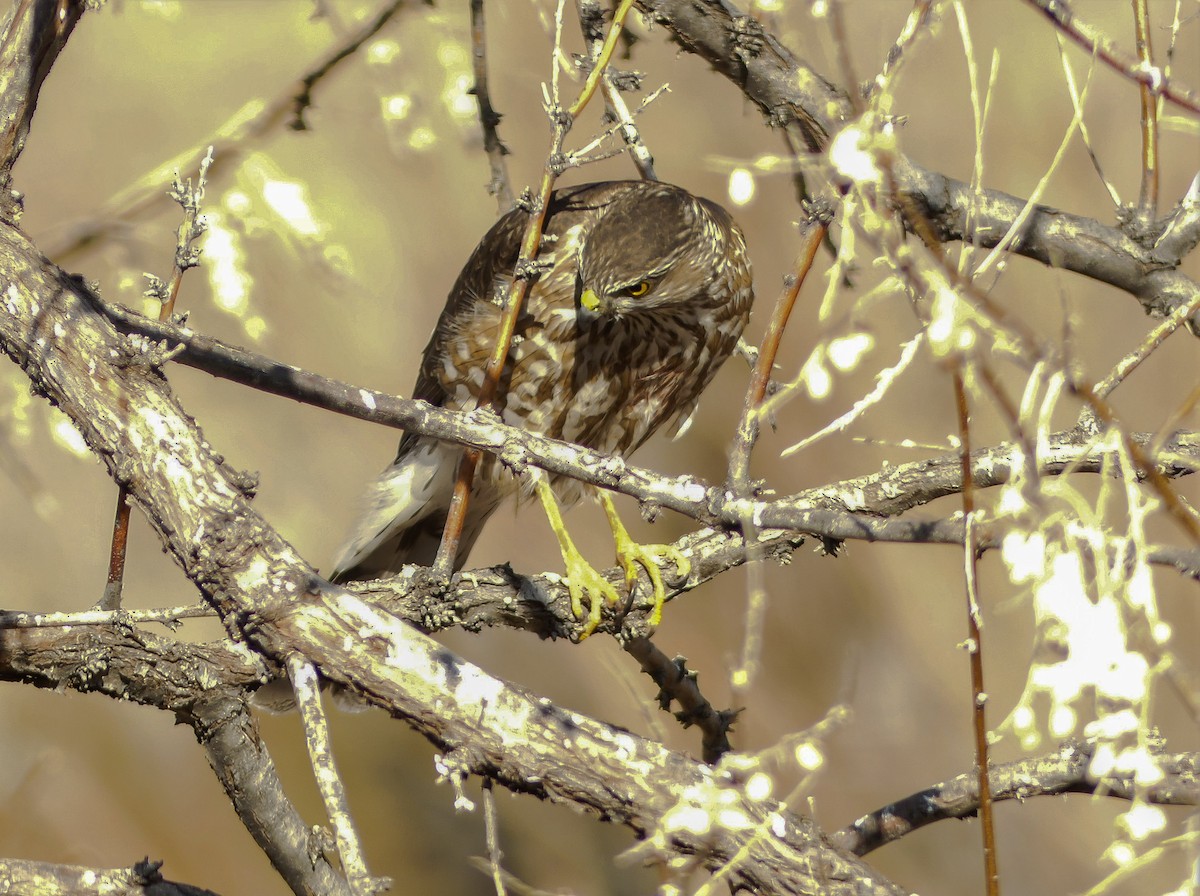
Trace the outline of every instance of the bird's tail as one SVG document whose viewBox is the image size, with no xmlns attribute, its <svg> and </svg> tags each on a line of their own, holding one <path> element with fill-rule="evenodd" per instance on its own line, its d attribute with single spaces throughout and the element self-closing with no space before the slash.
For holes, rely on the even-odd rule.
<svg viewBox="0 0 1200 896">
<path fill-rule="evenodd" d="M 458 446 L 421 437 L 405 448 L 368 491 L 363 509 L 349 537 L 337 555 L 330 581 L 341 582 L 378 578 L 399 571 L 404 564 L 432 565 L 436 557 L 452 495 L 462 449 Z M 486 520 L 499 502 L 489 492 L 477 489 L 472 496 L 454 565 L 457 570 L 466 559 Z"/>
</svg>

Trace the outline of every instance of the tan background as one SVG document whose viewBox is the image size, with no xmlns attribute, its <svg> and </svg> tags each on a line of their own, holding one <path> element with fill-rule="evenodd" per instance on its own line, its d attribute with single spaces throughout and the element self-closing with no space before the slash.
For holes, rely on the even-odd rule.
<svg viewBox="0 0 1200 896">
<path fill-rule="evenodd" d="M 399 47 L 390 62 L 351 61 L 318 90 L 309 133 L 279 132 L 260 146 L 261 159 L 215 179 L 207 201 L 228 220 L 232 189 L 249 198 L 244 268 L 253 278 L 246 315 L 262 318 L 266 332 L 253 343 L 242 319 L 216 308 L 206 267 L 187 275 L 180 303 L 197 329 L 351 383 L 407 394 L 424 341 L 460 264 L 495 215 L 475 122 L 452 113 L 443 92 L 468 70 L 465 3 L 405 11 L 382 35 Z M 762 673 L 735 732 L 738 748 L 760 751 L 813 724 L 840 698 L 852 705 L 855 719 L 829 742 L 829 763 L 810 794 L 818 822 L 833 830 L 869 810 L 968 768 L 971 757 L 960 555 L 951 549 L 854 545 L 837 561 L 802 548 L 790 567 L 769 569 L 770 602 Z M 313 4 L 290 0 L 111 3 L 84 19 L 47 84 L 16 185 L 27 194 L 25 228 L 43 247 L 161 161 L 199 143 L 250 98 L 276 96 L 337 38 L 327 21 L 310 21 Z M 284 888 L 234 816 L 190 733 L 160 713 L 103 699 L 0 685 L 0 855 L 105 866 L 165 858 L 167 875 L 228 894 L 281 894 Z M 326 566 L 353 514 L 362 485 L 390 459 L 398 435 L 175 367 L 169 378 L 212 442 L 235 466 L 262 474 L 257 506 L 314 564 Z M 0 417 L 8 447 L 37 485 L 0 475 L 0 538 L 7 562 L 3 606 L 36 611 L 81 609 L 97 601 L 103 581 L 115 489 L 96 461 L 70 455 L 51 434 L 58 422 L 10 366 L 0 369 Z M 481 815 L 455 815 L 450 787 L 436 785 L 431 749 L 401 724 L 373 714 L 336 716 L 335 741 L 373 872 L 397 878 L 397 892 L 487 893 L 491 884 L 463 861 L 484 851 Z M 823 403 L 795 400 L 760 444 L 756 472 L 783 493 L 925 456 L 887 444 L 905 437 L 943 445 L 955 422 L 946 376 L 923 360 L 884 406 L 853 430 L 785 461 L 777 451 L 846 410 L 913 330 L 911 313 L 894 301 L 871 314 L 878 350 Z M 994 48 L 1001 60 L 985 150 L 986 185 L 1027 196 L 1051 161 L 1071 114 L 1051 31 L 1024 3 L 989 0 L 968 5 L 976 51 L 985 72 Z M 665 42 L 664 31 L 642 29 L 633 66 L 672 88 L 642 119 L 661 177 L 726 202 L 727 159 L 749 160 L 783 146 L 734 87 Z M 698 752 L 698 736 L 653 707 L 653 689 L 611 640 L 548 644 L 515 632 L 445 635 L 445 642 L 487 669 L 572 707 Z M 561 809 L 499 794 L 502 844 L 510 870 L 537 887 L 590 894 L 650 892 L 656 874 L 610 861 L 632 838 Z M 1099 862 L 1121 804 L 1075 797 L 1000 806 L 1001 875 L 1009 892 L 1057 894 L 1084 890 L 1109 870 Z M 1095 379 L 1150 327 L 1135 300 L 1112 289 L 1015 259 L 996 295 L 1049 338 L 1061 331 L 1063 301 L 1076 317 L 1075 357 Z M 913 55 L 898 90 L 902 148 L 921 163 L 959 178 L 969 176 L 974 148 L 963 52 L 951 18 Z M 548 139 L 538 85 L 548 74 L 547 3 L 489 4 L 492 87 L 516 187 L 536 182 Z M 669 606 L 657 643 L 688 658 L 710 699 L 724 707 L 742 635 L 746 577 L 739 570 Z M 886 874 L 928 896 L 979 891 L 978 826 L 942 822 L 870 857 Z M 168 205 L 112 242 L 61 262 L 100 284 L 105 297 L 141 308 L 141 271 L 168 274 L 179 210 Z M 991 556 L 983 562 L 991 720 L 997 722 L 1019 693 L 1030 653 L 1029 612 Z M 637 456 L 643 466 L 719 480 L 747 374 L 737 361 L 719 376 L 690 435 L 676 444 L 656 439 Z M 795 249 L 791 181 L 776 175 L 760 178 L 755 202 L 737 211 L 758 271 L 756 340 Z M 1126 201 L 1137 198 L 1137 94 L 1133 85 L 1098 71 L 1087 116 L 1104 168 Z M 1196 342 L 1177 336 L 1117 393 L 1117 407 L 1134 428 L 1157 428 L 1200 376 Z M 559 570 L 561 562 L 539 510 L 499 511 L 472 558 L 480 566 L 509 559 L 519 571 Z M 126 596 L 132 607 L 186 603 L 196 597 L 142 520 L 134 520 Z M 859 77 L 873 76 L 910 8 L 898 0 L 847 0 L 846 19 Z M 270 163 L 279 177 L 305 184 L 323 241 L 288 232 L 257 195 L 252 167 Z M 1045 202 L 1112 222 L 1114 211 L 1077 141 L 1047 191 Z M 294 718 L 269 718 L 263 726 L 290 793 L 313 823 L 322 819 Z M 1181 650 L 1194 664 L 1200 627 L 1194 588 L 1159 573 L 1160 598 Z M 783 30 L 790 47 L 838 80 L 826 27 L 789 2 Z M 1194 118 L 1191 135 L 1163 131 L 1163 206 L 1181 196 L 1198 160 Z M 822 279 L 807 286 L 780 355 L 789 379 L 820 336 L 813 322 Z M 587 554 L 605 563 L 612 550 L 597 507 L 583 504 L 567 518 Z M 1165 689 L 1153 711 L 1173 748 L 1197 749 L 1196 729 Z M 1127 3 L 1079 2 L 1078 10 L 1132 47 Z M 1163 873 L 1110 892 L 1135 896 L 1177 887 L 1185 868 L 1178 855 L 1162 864 Z M 1184 29 L 1179 75 L 1200 87 L 1196 22 Z M 623 158 L 566 175 L 564 182 L 636 176 Z M 668 515 L 641 535 L 667 541 L 688 530 L 688 521 Z M 382 120 L 381 96 L 411 97 L 405 120 Z M 981 443 L 1004 435 L 987 410 L 977 419 Z M 329 3 L 349 22 L 370 6 Z M 1170 3 L 1151 3 L 1155 23 L 1169 21 Z M 436 141 L 422 150 L 409 145 L 423 127 Z M 213 637 L 215 628 L 193 625 L 189 637 Z M 597 126 L 593 110 L 572 145 Z M 997 748 L 1002 759 L 1017 754 L 1011 738 Z M 877 276 L 864 260 L 863 289 Z M 797 776 L 781 765 L 781 788 Z M 953 512 L 949 501 L 921 513 Z M 568 14 L 570 49 L 579 45 Z"/>
</svg>

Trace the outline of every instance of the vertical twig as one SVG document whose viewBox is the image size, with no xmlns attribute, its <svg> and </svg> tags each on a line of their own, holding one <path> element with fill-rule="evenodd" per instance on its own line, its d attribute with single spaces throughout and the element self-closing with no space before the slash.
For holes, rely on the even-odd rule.
<svg viewBox="0 0 1200 896">
<path fill-rule="evenodd" d="M 810 218 L 806 223 L 793 272 L 786 278 L 758 352 L 731 453 L 727 479 L 731 492 L 742 497 L 750 497 L 753 490 L 750 474 L 750 456 L 758 435 L 762 403 L 767 391 L 782 336 L 798 295 L 827 232 L 825 216 L 814 212 L 811 204 L 808 208 Z M 750 589 L 740 661 L 730 675 L 733 705 L 740 704 L 755 675 L 761 645 L 765 600 L 756 529 L 752 518 L 742 518 L 741 525 L 749 565 Z"/>
<path fill-rule="evenodd" d="M 987 733 L 982 653 L 982 625 L 978 594 L 978 554 L 975 548 L 973 517 L 975 506 L 971 458 L 969 409 L 961 362 L 952 373 L 958 421 L 962 471 L 962 503 L 965 523 L 964 542 L 964 557 L 967 599 L 968 639 L 966 643 L 970 660 L 972 691 L 972 702 L 979 796 L 979 816 L 981 820 L 986 887 L 987 896 L 999 896 L 1000 890 L 997 863 L 993 805 L 989 777 L 989 747 Z"/>
<path fill-rule="evenodd" d="M 477 408 L 492 407 L 508 357 L 513 334 L 531 283 L 537 274 L 535 261 L 555 179 L 560 172 L 563 144 L 567 133 L 596 91 L 601 74 L 607 66 L 633 0 L 622 0 L 617 9 L 599 57 L 576 101 L 568 110 L 561 107 L 557 91 L 558 43 L 555 52 L 553 87 L 548 103 L 553 129 L 551 146 L 543 172 L 542 182 L 522 241 L 521 250 L 505 300 L 505 311 L 498 327 L 494 349 L 485 369 L 485 375 L 476 404 Z M 434 567 L 438 574 L 448 576 L 454 568 L 470 498 L 470 493 L 481 452 L 472 448 L 464 452 L 458 468 L 453 496 Z"/>
<path fill-rule="evenodd" d="M 490 873 L 497 896 L 506 896 L 507 893 L 504 880 L 504 874 L 501 863 L 503 855 L 499 843 L 498 820 L 493 789 L 492 778 L 484 777 L 482 781 L 482 794 L 484 813 L 486 843 L 488 851 L 488 861 Z"/>
<path fill-rule="evenodd" d="M 839 69 L 843 78 L 845 91 L 849 99 L 855 115 L 861 115 L 865 108 L 863 93 L 851 60 L 843 15 L 841 0 L 833 0 L 827 4 L 827 16 L 835 49 Z"/>
<path fill-rule="evenodd" d="M 476 97 L 485 150 L 491 173 L 487 192 L 497 197 L 500 214 L 506 213 L 514 207 L 515 201 L 504 157 L 510 153 L 499 137 L 497 129 L 502 117 L 497 113 L 491 103 L 488 85 L 486 50 L 486 27 L 483 0 L 470 0 L 473 70 L 475 82 L 470 92 Z"/>
<path fill-rule="evenodd" d="M 1157 98 L 1149 83 L 1142 82 L 1139 86 L 1141 113 L 1140 119 L 1142 143 L 1142 174 L 1139 198 L 1139 215 L 1147 224 L 1156 217 L 1159 187 Z M 1146 0 L 1132 0 L 1135 23 L 1136 41 L 1136 51 L 1143 68 L 1148 70 L 1153 64 L 1152 45 Z"/>
<path fill-rule="evenodd" d="M 199 214 L 200 205 L 203 198 L 209 169 L 213 161 L 213 147 L 209 146 L 206 154 L 199 167 L 196 184 L 194 188 L 190 179 L 183 181 L 177 170 L 169 195 L 184 209 L 183 219 L 178 230 L 172 275 L 166 283 L 150 275 L 147 295 L 160 300 L 159 321 L 169 321 L 173 313 L 184 273 L 199 263 L 199 252 L 192 243 L 204 233 L 205 225 Z M 118 492 L 110 550 L 110 560 L 106 584 L 99 604 L 100 610 L 118 610 L 121 605 L 131 511 L 128 485 L 120 483 Z"/>
</svg>

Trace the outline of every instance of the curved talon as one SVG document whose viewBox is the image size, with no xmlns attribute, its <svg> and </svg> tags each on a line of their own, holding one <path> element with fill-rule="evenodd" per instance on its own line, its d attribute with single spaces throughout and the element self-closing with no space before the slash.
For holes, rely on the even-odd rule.
<svg viewBox="0 0 1200 896">
<path fill-rule="evenodd" d="M 644 569 L 652 585 L 653 608 L 648 619 L 648 625 L 653 628 L 660 624 L 665 600 L 665 588 L 660 567 L 671 561 L 676 568 L 678 578 L 686 578 L 690 573 L 691 561 L 673 546 L 658 544 L 643 545 L 634 541 L 618 516 L 611 497 L 608 493 L 600 492 L 600 499 L 608 519 L 616 544 L 617 559 L 625 572 L 627 587 L 632 591 L 638 578 L 638 565 Z"/>
<path fill-rule="evenodd" d="M 619 603 L 620 599 L 617 589 L 600 574 L 579 552 L 566 530 L 557 501 L 547 481 L 539 476 L 536 483 L 536 489 L 550 524 L 558 540 L 565 567 L 572 612 L 576 619 L 584 618 L 584 602 L 588 605 L 579 640 L 588 638 L 599 627 L 603 605 Z M 665 589 L 661 567 L 668 563 L 675 565 L 677 578 L 686 578 L 691 572 L 691 561 L 673 546 L 656 544 L 643 545 L 634 541 L 618 516 L 610 495 L 601 491 L 599 496 L 613 533 L 618 561 L 625 572 L 627 588 L 631 594 L 639 578 L 638 566 L 644 569 L 652 587 L 652 609 L 647 622 L 652 629 L 660 624 L 665 600 Z"/>
<path fill-rule="evenodd" d="M 588 611 L 579 636 L 580 642 L 590 636 L 597 628 L 601 620 L 601 612 L 605 603 L 617 603 L 620 599 L 615 587 L 603 577 L 579 552 L 566 530 L 556 498 L 546 480 L 540 477 L 536 481 L 536 489 L 550 524 L 558 540 L 566 569 L 566 576 L 572 612 L 576 619 L 584 616 L 583 604 L 586 597 Z"/>
</svg>

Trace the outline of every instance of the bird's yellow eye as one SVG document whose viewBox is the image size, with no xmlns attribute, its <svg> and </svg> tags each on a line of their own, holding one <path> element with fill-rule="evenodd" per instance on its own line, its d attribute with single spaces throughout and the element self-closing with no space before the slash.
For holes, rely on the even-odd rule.
<svg viewBox="0 0 1200 896">
<path fill-rule="evenodd" d="M 629 288 L 628 293 L 631 297 L 640 297 L 645 295 L 650 291 L 651 283 L 647 280 L 643 280 Z"/>
</svg>

